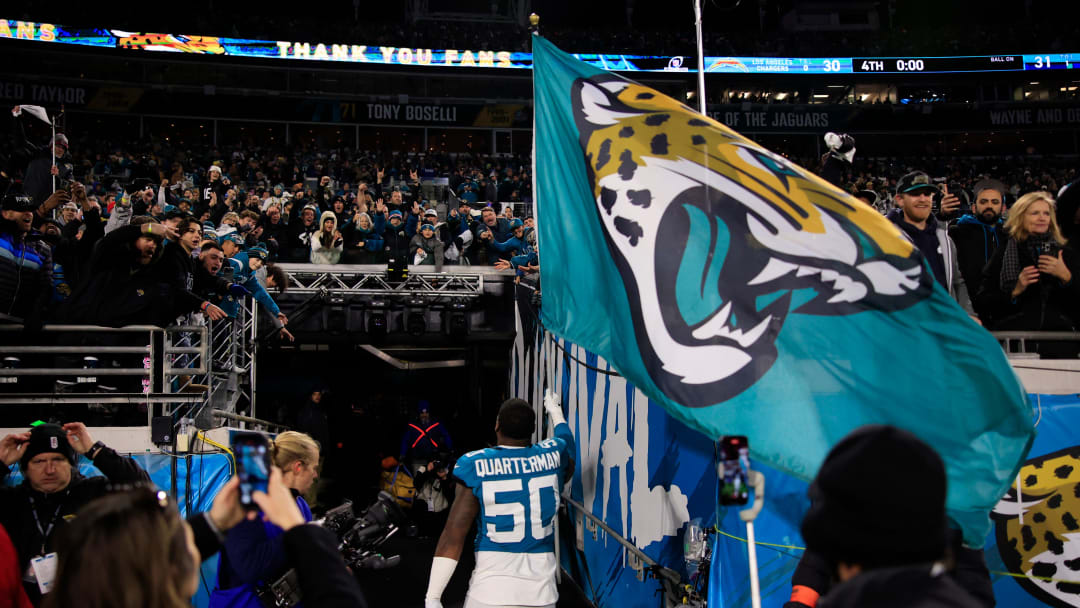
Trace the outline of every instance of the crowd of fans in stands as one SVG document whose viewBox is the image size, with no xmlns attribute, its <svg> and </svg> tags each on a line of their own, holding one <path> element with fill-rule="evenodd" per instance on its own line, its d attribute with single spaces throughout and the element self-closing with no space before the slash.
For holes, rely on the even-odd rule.
<svg viewBox="0 0 1080 608">
<path fill-rule="evenodd" d="M 290 148 L 235 146 L 196 150 L 179 149 L 158 141 L 133 150 L 99 141 L 69 152 L 67 139 L 58 137 L 55 145 L 36 148 L 20 140 L 10 158 L 23 158 L 23 185 L 29 200 L 10 195 L 5 199 L 5 231 L 10 235 L 41 233 L 40 239 L 21 242 L 10 236 L 13 251 L 25 251 L 41 257 L 40 276 L 6 276 L 2 313 L 21 317 L 47 311 L 51 318 L 102 325 L 159 324 L 196 312 L 214 317 L 235 316 L 239 301 L 251 294 L 283 330 L 287 320 L 267 291 L 287 288 L 288 278 L 275 262 L 330 264 L 404 264 L 412 265 L 483 264 L 516 271 L 527 279 L 539 278 L 535 224 L 530 212 L 532 179 L 529 158 L 464 154 L 391 155 L 343 149 L 319 150 L 303 145 Z M 1031 193 L 1045 192 L 1050 200 L 1078 177 L 1075 165 L 1032 157 L 937 157 L 885 158 L 861 157 L 855 162 L 833 162 L 826 178 L 889 214 L 903 208 L 896 200 L 903 176 L 917 170 L 931 176 L 936 222 L 964 224 L 963 214 L 980 219 L 974 209 L 980 184 L 992 177 L 1002 205 L 991 223 L 1005 221 L 1010 204 Z M 1075 218 L 1059 206 L 1056 216 L 1064 240 L 1076 236 Z M 53 194 L 47 184 L 52 152 L 57 153 L 57 176 L 65 186 Z M 1000 233 L 971 267 L 981 270 L 1007 235 Z M 979 277 L 967 276 L 969 300 L 977 300 Z M 1022 329 L 1070 329 L 1076 320 L 1046 328 L 1043 322 Z M 956 201 L 943 210 L 941 197 L 944 190 Z M 815 159 L 796 159 L 800 164 L 816 167 Z"/>
<path fill-rule="evenodd" d="M 1007 190 L 1003 194 L 1014 200 L 1029 192 L 1046 191 L 1056 194 L 1059 190 L 1079 177 L 1076 164 L 1067 159 L 1026 156 L 986 157 L 981 158 L 958 156 L 943 157 L 921 156 L 915 157 L 856 158 L 849 167 L 845 167 L 838 183 L 845 190 L 852 193 L 863 190 L 874 190 L 882 201 L 889 199 L 895 191 L 897 181 L 903 174 L 918 169 L 946 184 L 968 202 L 974 185 L 988 175 L 1002 182 Z M 806 167 L 815 168 L 819 162 L 815 159 L 799 158 L 795 161 Z"/>
<path fill-rule="evenodd" d="M 901 159 L 896 165 L 883 160 L 866 159 L 854 164 L 855 141 L 851 136 L 828 133 L 825 140 L 829 150 L 817 166 L 821 176 L 879 210 L 889 218 L 926 258 L 937 282 L 979 323 L 995 331 L 1048 331 L 1075 332 L 1080 325 L 1080 281 L 1073 275 L 1080 271 L 1080 262 L 1073 244 L 1080 235 L 1080 184 L 1075 166 L 1047 164 L 1043 166 L 1014 164 L 1002 159 Z M 1075 358 L 1080 352 L 1077 342 L 1036 342 L 1030 348 L 1045 358 Z M 891 171 L 895 168 L 907 171 L 897 179 Z"/>
</svg>

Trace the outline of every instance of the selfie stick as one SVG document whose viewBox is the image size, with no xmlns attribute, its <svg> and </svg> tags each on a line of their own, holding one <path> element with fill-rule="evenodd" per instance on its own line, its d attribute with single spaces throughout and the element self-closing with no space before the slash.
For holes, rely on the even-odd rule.
<svg viewBox="0 0 1080 608">
<path fill-rule="evenodd" d="M 748 484 L 753 489 L 754 497 L 753 507 L 738 512 L 740 517 L 746 524 L 751 590 L 752 608 L 760 608 L 761 604 L 755 536 L 753 523 L 764 506 L 764 489 L 765 483 L 764 474 L 750 469 L 747 473 Z"/>
</svg>

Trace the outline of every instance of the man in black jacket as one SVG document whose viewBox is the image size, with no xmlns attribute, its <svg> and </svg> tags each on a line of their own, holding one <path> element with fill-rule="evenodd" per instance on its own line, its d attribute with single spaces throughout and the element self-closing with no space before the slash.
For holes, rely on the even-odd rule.
<svg viewBox="0 0 1080 608">
<path fill-rule="evenodd" d="M 268 251 L 276 258 L 289 251 L 289 241 L 288 226 L 282 213 L 281 205 L 277 203 L 272 203 L 267 206 L 260 219 L 257 229 L 261 228 L 262 232 L 260 238 L 267 246 Z"/>
<path fill-rule="evenodd" d="M 993 255 L 997 248 L 1007 240 L 1003 227 L 1002 217 L 1005 186 L 1000 181 L 987 179 L 976 183 L 973 189 L 974 199 L 969 212 L 963 215 L 948 231 L 949 236 L 956 245 L 959 270 L 971 295 L 977 293 L 982 277 L 982 270 Z M 975 309 L 982 316 L 983 310 Z"/>
<path fill-rule="evenodd" d="M 57 534 L 82 506 L 106 493 L 109 484 L 149 482 L 149 476 L 133 460 L 121 456 L 101 442 L 95 442 L 84 424 L 74 422 L 63 425 L 43 424 L 27 432 L 9 435 L 0 440 L 0 460 L 5 465 L 0 471 L 0 481 L 9 474 L 9 466 L 18 461 L 24 480 L 19 486 L 0 488 L 0 523 L 10 534 L 18 556 L 20 570 L 24 575 L 24 586 L 28 595 L 35 604 L 40 603 L 41 595 L 38 582 L 30 565 L 32 558 L 50 555 Z M 77 455 L 85 455 L 106 477 L 85 478 L 77 471 Z"/>
<path fill-rule="evenodd" d="M 166 243 L 161 261 L 161 277 L 172 286 L 175 316 L 181 316 L 198 311 L 204 312 L 211 320 L 219 320 L 225 317 L 226 313 L 207 299 L 195 293 L 195 252 L 199 250 L 202 239 L 202 224 L 195 218 L 188 216 L 180 221 L 178 229 L 180 239 Z M 219 287 L 228 291 L 229 283 L 223 279 L 215 279 L 223 284 Z"/>
<path fill-rule="evenodd" d="M 51 246 L 54 268 L 54 284 L 57 298 L 64 299 L 70 296 L 72 287 L 79 285 L 84 277 L 94 246 L 104 235 L 105 224 L 100 215 L 100 206 L 89 199 L 82 184 L 76 183 L 72 187 L 73 203 L 81 207 L 83 214 L 83 220 L 75 219 L 64 223 L 60 231 L 50 229 L 48 224 L 54 220 L 45 220 L 40 229 L 43 234 L 43 240 Z"/>
<path fill-rule="evenodd" d="M 66 317 L 69 322 L 121 327 L 135 324 L 168 325 L 173 317 L 170 288 L 167 280 L 161 276 L 158 263 L 163 256 L 163 239 L 177 240 L 177 232 L 142 215 L 130 223 L 107 234 L 98 245 L 92 258 L 86 279 L 75 291 L 68 303 Z"/>
<path fill-rule="evenodd" d="M 827 568 L 839 583 L 830 587 L 808 588 L 800 595 L 793 593 L 791 606 L 814 606 L 826 608 L 873 606 L 881 608 L 977 608 L 986 605 L 968 590 L 989 587 L 989 573 L 983 565 L 980 577 L 968 571 L 959 576 L 948 571 L 949 527 L 945 509 L 946 478 L 944 462 L 932 448 L 907 431 L 890 426 L 868 425 L 855 430 L 831 449 L 808 491 L 812 503 L 801 524 L 808 555 L 812 553 L 820 568 Z M 822 575 L 817 584 L 828 582 Z"/>
</svg>

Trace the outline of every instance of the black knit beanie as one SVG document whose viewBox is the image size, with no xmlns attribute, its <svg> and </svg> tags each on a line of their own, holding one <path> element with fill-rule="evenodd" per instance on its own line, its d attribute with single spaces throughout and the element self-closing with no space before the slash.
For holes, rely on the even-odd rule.
<svg viewBox="0 0 1080 608">
<path fill-rule="evenodd" d="M 54 452 L 63 455 L 72 465 L 76 464 L 76 454 L 61 426 L 54 424 L 42 424 L 32 429 L 28 444 L 19 462 L 21 470 L 25 473 L 27 465 L 32 458 L 43 453 Z"/>
<path fill-rule="evenodd" d="M 870 568 L 934 562 L 945 554 L 947 534 L 946 501 L 946 475 L 943 461 L 932 448 L 909 432 L 891 426 L 871 425 L 859 428 L 840 441 L 828 454 L 809 490 L 812 504 L 802 523 L 802 533 L 808 549 L 818 552 L 834 563 L 841 561 Z"/>
</svg>

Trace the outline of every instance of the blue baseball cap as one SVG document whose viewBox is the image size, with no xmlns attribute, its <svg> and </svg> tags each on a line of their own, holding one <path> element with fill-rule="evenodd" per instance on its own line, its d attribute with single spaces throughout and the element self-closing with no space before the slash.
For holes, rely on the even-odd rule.
<svg viewBox="0 0 1080 608">
<path fill-rule="evenodd" d="M 237 245 L 243 245 L 244 241 L 243 237 L 237 233 L 233 232 L 223 237 L 223 242 L 229 241 Z"/>
<path fill-rule="evenodd" d="M 523 223 L 520 219 L 516 218 L 515 218 L 511 220 L 509 225 L 511 229 L 515 229 L 519 227 L 523 227 Z"/>
<path fill-rule="evenodd" d="M 400 218 L 402 217 L 402 213 L 398 210 L 394 210 L 389 213 L 389 218 L 397 217 Z"/>
</svg>

